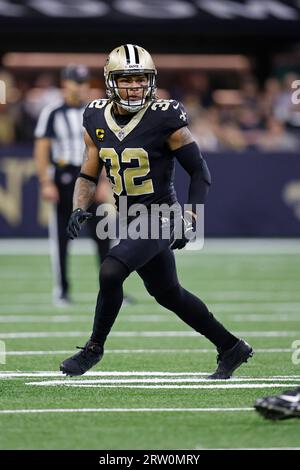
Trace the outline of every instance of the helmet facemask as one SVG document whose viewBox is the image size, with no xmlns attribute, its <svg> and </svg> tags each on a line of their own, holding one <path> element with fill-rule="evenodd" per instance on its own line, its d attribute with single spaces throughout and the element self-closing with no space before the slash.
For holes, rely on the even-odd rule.
<svg viewBox="0 0 300 470">
<path fill-rule="evenodd" d="M 130 44 L 126 44 L 116 48 L 109 54 L 104 69 L 105 80 L 108 98 L 128 112 L 133 113 L 137 112 L 145 107 L 149 101 L 155 100 L 156 86 L 156 69 L 151 56 L 145 49 L 139 46 Z M 147 76 L 147 84 L 145 80 L 135 84 L 129 80 L 123 87 L 122 82 L 118 84 L 118 78 L 123 77 L 132 77 Z M 131 90 L 137 90 L 142 88 L 142 92 L 138 94 L 138 99 L 136 99 L 136 94 Z"/>
<path fill-rule="evenodd" d="M 155 98 L 156 88 L 156 72 L 152 70 L 125 70 L 119 71 L 110 72 L 106 81 L 107 91 L 108 96 L 110 99 L 128 112 L 133 113 L 137 112 L 143 108 L 148 102 Z M 117 79 L 125 76 L 147 76 L 147 85 L 139 86 L 134 85 L 123 87 L 118 84 Z M 129 95 L 129 90 L 134 90 L 142 89 L 143 92 L 139 100 L 133 100 Z M 122 98 L 119 90 L 126 90 L 126 96 Z"/>
</svg>

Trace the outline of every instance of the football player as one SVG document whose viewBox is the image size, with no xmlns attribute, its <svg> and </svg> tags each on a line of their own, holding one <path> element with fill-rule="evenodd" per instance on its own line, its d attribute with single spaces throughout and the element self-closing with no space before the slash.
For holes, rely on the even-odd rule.
<svg viewBox="0 0 300 470">
<path fill-rule="evenodd" d="M 300 418 L 300 387 L 296 388 L 275 396 L 269 396 L 262 398 L 256 400 L 254 406 L 257 411 L 263 416 L 268 419 L 275 420 L 279 420 L 296 417 Z"/>
<path fill-rule="evenodd" d="M 174 166 L 176 158 L 190 176 L 188 203 L 194 208 L 199 204 L 203 204 L 211 182 L 210 173 L 188 128 L 187 114 L 179 102 L 172 100 L 160 100 L 156 98 L 156 68 L 150 55 L 143 47 L 127 44 L 116 48 L 109 54 L 104 70 L 108 99 L 92 101 L 86 108 L 83 120 L 85 131 L 86 154 L 74 191 L 74 210 L 69 220 L 68 229 L 71 238 L 75 238 L 84 222 L 91 215 L 86 211 L 93 199 L 99 173 L 104 165 L 112 184 L 117 206 L 121 195 L 126 197 L 128 206 L 139 203 L 150 209 L 153 204 L 166 204 L 170 206 L 177 203 L 173 182 Z M 110 250 L 100 269 L 100 286 L 96 307 L 92 335 L 81 351 L 61 363 L 60 370 L 69 376 L 82 375 L 103 357 L 105 341 L 113 325 L 122 304 L 124 280 L 136 270 L 150 295 L 162 306 L 172 311 L 195 331 L 209 339 L 218 349 L 217 370 L 209 378 L 214 379 L 228 379 L 238 367 L 252 356 L 254 350 L 244 341 L 234 336 L 217 320 L 200 299 L 182 287 L 178 280 L 173 250 L 183 248 L 189 240 L 188 232 L 196 224 L 195 213 L 189 213 L 190 221 L 186 223 L 187 213 L 183 219 L 183 236 L 157 239 L 126 237 Z"/>
</svg>

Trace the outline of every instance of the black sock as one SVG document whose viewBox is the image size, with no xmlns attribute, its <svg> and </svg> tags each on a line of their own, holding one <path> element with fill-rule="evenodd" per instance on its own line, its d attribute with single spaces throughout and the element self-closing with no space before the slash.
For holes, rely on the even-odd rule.
<svg viewBox="0 0 300 470">
<path fill-rule="evenodd" d="M 198 298 L 183 288 L 178 283 L 178 285 L 155 296 L 155 298 L 159 304 L 172 311 L 187 324 L 210 340 L 218 349 L 223 350 L 230 349 L 237 343 L 238 339 L 233 335 L 219 322 L 214 318 L 213 314 L 209 312 L 207 306 Z"/>
<path fill-rule="evenodd" d="M 95 313 L 93 329 L 91 340 L 103 346 L 107 336 L 111 329 L 117 316 L 123 301 L 123 282 L 129 274 L 128 270 L 125 265 L 113 257 L 107 256 L 102 264 L 100 271 L 100 290 L 98 295 Z"/>
</svg>

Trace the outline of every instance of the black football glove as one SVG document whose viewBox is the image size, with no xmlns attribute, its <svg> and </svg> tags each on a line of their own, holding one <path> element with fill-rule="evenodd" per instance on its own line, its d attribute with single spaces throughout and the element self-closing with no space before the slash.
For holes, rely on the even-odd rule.
<svg viewBox="0 0 300 470">
<path fill-rule="evenodd" d="M 70 239 L 72 239 L 77 238 L 78 234 L 85 222 L 93 216 L 93 214 L 89 212 L 87 212 L 80 208 L 74 210 L 71 215 L 69 219 L 67 229 L 67 233 Z"/>
<path fill-rule="evenodd" d="M 182 227 L 181 232 L 176 234 L 176 226 L 174 230 L 171 238 L 172 242 L 170 246 L 171 250 L 179 249 L 179 250 L 184 248 L 188 242 L 194 239 L 196 235 L 196 220 L 191 213 L 185 213 L 184 217 L 181 218 Z"/>
</svg>

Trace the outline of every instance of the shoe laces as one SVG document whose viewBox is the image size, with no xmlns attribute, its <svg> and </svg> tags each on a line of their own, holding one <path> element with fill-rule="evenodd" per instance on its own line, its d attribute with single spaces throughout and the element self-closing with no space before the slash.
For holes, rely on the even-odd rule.
<svg viewBox="0 0 300 470">
<path fill-rule="evenodd" d="M 91 355 L 93 355 L 98 352 L 95 350 L 97 347 L 97 345 L 86 344 L 86 345 L 82 347 L 78 346 L 76 346 L 76 348 L 81 350 L 82 351 L 81 356 L 83 360 L 88 358 Z"/>
<path fill-rule="evenodd" d="M 91 360 L 94 360 L 96 352 L 94 349 L 94 345 L 86 345 L 82 347 L 76 346 L 77 349 L 81 350 L 81 352 L 74 356 L 74 360 L 76 358 L 77 363 L 82 367 L 86 367 L 86 365 L 90 363 Z"/>
<path fill-rule="evenodd" d="M 88 357 L 89 355 L 92 351 L 87 348 L 86 346 L 82 347 L 76 346 L 76 348 L 81 350 L 81 352 L 79 356 L 77 356 L 77 361 L 78 359 L 80 363 L 84 362 Z"/>
</svg>

